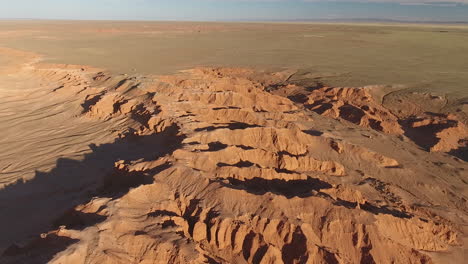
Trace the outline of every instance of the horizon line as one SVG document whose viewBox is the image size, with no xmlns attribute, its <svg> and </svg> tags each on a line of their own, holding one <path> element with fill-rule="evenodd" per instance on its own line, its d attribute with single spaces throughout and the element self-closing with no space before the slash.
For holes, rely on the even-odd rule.
<svg viewBox="0 0 468 264">
<path fill-rule="evenodd" d="M 94 21 L 125 22 L 170 22 L 215 23 L 225 22 L 226 23 L 277 23 L 286 22 L 293 23 L 322 22 L 337 23 L 344 23 L 348 22 L 359 23 L 370 23 L 368 22 L 395 24 L 409 23 L 420 24 L 468 24 L 468 20 L 464 21 L 460 20 L 459 21 L 441 20 L 410 20 L 390 19 L 368 18 L 339 18 L 329 19 L 325 18 L 319 19 L 230 19 L 208 20 L 197 20 L 165 19 L 87 19 L 65 18 L 0 18 L 0 21 L 75 21 L 79 22 Z"/>
</svg>

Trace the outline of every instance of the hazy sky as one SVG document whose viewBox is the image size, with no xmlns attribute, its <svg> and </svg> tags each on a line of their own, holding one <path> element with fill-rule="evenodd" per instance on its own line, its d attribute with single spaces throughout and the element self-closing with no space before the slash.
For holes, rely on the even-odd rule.
<svg viewBox="0 0 468 264">
<path fill-rule="evenodd" d="M 13 18 L 69 19 L 154 20 L 295 20 L 318 19 L 339 19 L 364 18 L 435 21 L 468 21 L 468 0 L 454 0 L 450 2 L 438 2 L 434 0 L 0 0 L 0 18 L 6 19 Z"/>
</svg>

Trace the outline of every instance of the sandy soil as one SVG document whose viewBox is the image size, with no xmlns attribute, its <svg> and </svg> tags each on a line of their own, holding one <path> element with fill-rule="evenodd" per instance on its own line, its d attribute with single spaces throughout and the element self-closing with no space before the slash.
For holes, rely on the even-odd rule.
<svg viewBox="0 0 468 264">
<path fill-rule="evenodd" d="M 468 91 L 463 83 L 468 83 L 468 46 L 468 26 L 435 25 L 431 26 L 419 25 L 318 24 L 242 23 L 136 22 L 97 21 L 0 21 L 0 46 L 31 51 L 46 55 L 46 62 L 97 66 L 117 73 L 172 74 L 181 69 L 190 69 L 198 66 L 243 67 L 302 69 L 312 73 L 331 86 L 399 85 L 405 85 L 412 90 L 429 90 L 440 95 L 453 94 L 459 97 L 468 97 Z"/>
<path fill-rule="evenodd" d="M 38 55 L 2 48 L 0 58 L 9 64 L 2 64 L 0 82 L 0 126 L 2 151 L 0 155 L 0 259 L 2 263 L 390 263 L 463 263 L 467 251 L 468 189 L 466 154 L 467 130 L 463 110 L 452 113 L 429 113 L 424 109 L 430 101 L 434 109 L 444 104 L 444 99 L 428 92 L 414 93 L 404 106 L 392 101 L 391 92 L 396 87 L 380 86 L 350 87 L 330 87 L 295 70 L 267 71 L 238 68 L 198 68 L 171 75 L 119 75 L 94 67 L 44 63 Z"/>
</svg>

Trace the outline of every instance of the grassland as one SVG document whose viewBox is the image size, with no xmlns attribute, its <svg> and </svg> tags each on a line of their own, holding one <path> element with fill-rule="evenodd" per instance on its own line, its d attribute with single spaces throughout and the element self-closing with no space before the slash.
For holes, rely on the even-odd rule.
<svg viewBox="0 0 468 264">
<path fill-rule="evenodd" d="M 468 27 L 462 26 L 438 25 L 347 24 L 223 23 L 119 22 L 4 21 L 0 23 L 0 46 L 15 48 L 42 53 L 50 62 L 93 65 L 121 73 L 165 74 L 196 66 L 243 66 L 265 68 L 295 68 L 303 70 L 331 85 L 356 86 L 375 84 L 402 84 L 411 89 L 427 90 L 460 98 L 468 97 Z"/>
</svg>

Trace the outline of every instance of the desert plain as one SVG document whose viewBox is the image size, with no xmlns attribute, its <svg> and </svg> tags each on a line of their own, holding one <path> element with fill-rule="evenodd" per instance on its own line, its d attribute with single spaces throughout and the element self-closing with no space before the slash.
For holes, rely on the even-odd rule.
<svg viewBox="0 0 468 264">
<path fill-rule="evenodd" d="M 13 20 L 0 23 L 0 263 L 378 263 L 463 263 L 467 253 L 468 188 L 468 26 L 458 24 L 232 23 Z"/>
</svg>

